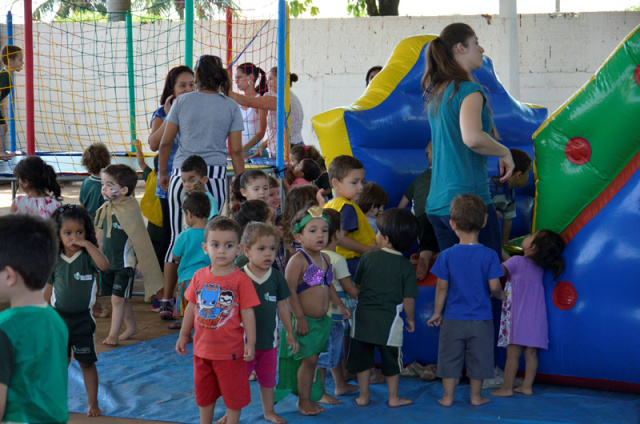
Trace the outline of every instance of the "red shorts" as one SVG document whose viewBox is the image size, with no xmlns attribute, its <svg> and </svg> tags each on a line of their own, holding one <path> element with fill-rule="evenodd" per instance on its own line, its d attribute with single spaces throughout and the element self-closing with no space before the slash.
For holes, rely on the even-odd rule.
<svg viewBox="0 0 640 424">
<path fill-rule="evenodd" d="M 257 379 L 260 386 L 267 388 L 275 388 L 276 383 L 277 348 L 266 350 L 256 350 L 254 359 L 247 363 L 247 372 L 249 376 L 253 370 L 255 370 Z"/>
<path fill-rule="evenodd" d="M 248 405 L 251 401 L 251 395 L 247 372 L 247 365 L 243 359 L 229 360 L 211 360 L 198 357 L 194 355 L 194 380 L 196 403 L 198 407 L 205 407 L 214 404 L 221 395 L 225 404 L 228 409 L 236 410 L 240 410 Z"/>
</svg>

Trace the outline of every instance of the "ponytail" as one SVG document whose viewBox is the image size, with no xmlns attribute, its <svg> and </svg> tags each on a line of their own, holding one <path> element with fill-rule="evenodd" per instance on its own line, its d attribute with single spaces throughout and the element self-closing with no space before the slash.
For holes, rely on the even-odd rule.
<svg viewBox="0 0 640 424">
<path fill-rule="evenodd" d="M 254 78 L 257 83 L 257 86 L 254 86 L 254 90 L 261 96 L 265 94 L 268 90 L 266 79 L 266 74 L 264 70 L 257 66 L 251 63 L 244 63 L 238 66 L 238 70 L 242 70 L 245 75 L 251 74 Z"/>
<path fill-rule="evenodd" d="M 227 70 L 223 68 L 222 61 L 218 56 L 208 55 L 204 55 L 199 58 L 195 68 L 195 72 L 198 88 L 218 92 L 222 92 L 225 96 L 230 92 L 231 86 L 231 81 Z"/>
<path fill-rule="evenodd" d="M 45 192 L 52 193 L 58 201 L 62 200 L 61 192 L 61 188 L 57 181 L 57 176 L 52 166 L 48 164 L 39 156 L 30 156 L 21 160 L 14 168 L 14 176 L 18 179 L 25 181 L 30 189 Z"/>
</svg>

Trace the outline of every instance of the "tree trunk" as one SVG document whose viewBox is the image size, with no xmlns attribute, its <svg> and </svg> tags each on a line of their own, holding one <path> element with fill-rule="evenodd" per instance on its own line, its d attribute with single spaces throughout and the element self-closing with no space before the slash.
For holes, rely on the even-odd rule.
<svg viewBox="0 0 640 424">
<path fill-rule="evenodd" d="M 131 0 L 107 0 L 107 9 L 109 21 L 114 22 L 118 22 L 125 21 L 126 12 L 131 11 Z"/>
<path fill-rule="evenodd" d="M 398 16 L 398 10 L 399 0 L 365 0 L 367 11 L 368 16 Z"/>
</svg>

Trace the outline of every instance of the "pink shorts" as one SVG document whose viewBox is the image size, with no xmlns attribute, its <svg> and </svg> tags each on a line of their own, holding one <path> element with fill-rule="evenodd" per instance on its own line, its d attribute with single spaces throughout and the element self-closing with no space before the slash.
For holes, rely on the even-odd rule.
<svg viewBox="0 0 640 424">
<path fill-rule="evenodd" d="M 276 383 L 277 348 L 266 350 L 256 350 L 254 359 L 247 363 L 247 373 L 249 377 L 254 369 L 255 370 L 257 379 L 260 386 L 267 388 L 275 388 Z"/>
<path fill-rule="evenodd" d="M 247 367 L 245 361 L 241 359 L 233 360 L 211 360 L 198 357 L 194 355 L 194 380 L 196 403 L 198 407 L 205 407 L 214 404 L 221 395 L 225 404 L 228 409 L 236 410 L 240 410 L 246 406 L 251 402 L 251 396 L 247 372 Z"/>
</svg>

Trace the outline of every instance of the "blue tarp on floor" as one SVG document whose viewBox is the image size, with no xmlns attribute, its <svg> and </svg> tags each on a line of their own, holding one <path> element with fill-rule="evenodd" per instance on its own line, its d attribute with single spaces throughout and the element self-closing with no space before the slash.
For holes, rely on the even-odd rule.
<svg viewBox="0 0 640 424">
<path fill-rule="evenodd" d="M 463 383 L 456 388 L 457 402 L 450 408 L 439 407 L 436 400 L 443 394 L 440 382 L 427 383 L 417 379 L 400 378 L 400 395 L 415 400 L 413 405 L 395 410 L 386 405 L 386 385 L 372 386 L 372 400 L 369 406 L 362 408 L 354 404 L 355 394 L 342 397 L 343 405 L 325 406 L 326 411 L 318 417 L 304 417 L 296 411 L 296 396 L 290 395 L 276 405 L 275 411 L 289 421 L 339 424 L 358 422 L 369 424 L 399 422 L 467 423 L 479 421 L 509 423 L 597 423 L 636 424 L 640 422 L 640 397 L 636 395 L 556 386 L 535 385 L 535 396 L 518 395 L 511 398 L 491 398 L 492 402 L 481 407 L 473 407 L 468 403 L 469 386 Z M 117 349 L 99 355 L 98 370 L 100 380 L 99 401 L 104 414 L 111 416 L 178 423 L 199 423 L 198 409 L 195 403 L 192 379 L 192 356 L 178 356 L 174 349 L 177 338 L 175 334 Z M 81 372 L 75 361 L 69 367 L 69 412 L 86 413 L 86 395 Z M 252 403 L 242 411 L 242 423 L 264 422 L 257 383 L 251 382 Z M 216 408 L 215 419 L 224 415 L 224 407 L 220 401 Z M 328 387 L 330 394 L 334 386 L 328 378 Z"/>
</svg>

